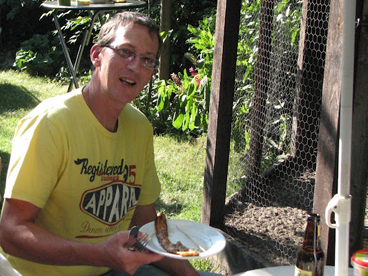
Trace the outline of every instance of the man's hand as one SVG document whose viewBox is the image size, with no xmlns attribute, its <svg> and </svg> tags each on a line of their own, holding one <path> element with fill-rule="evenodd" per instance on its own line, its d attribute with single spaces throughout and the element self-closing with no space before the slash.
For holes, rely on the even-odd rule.
<svg viewBox="0 0 368 276">
<path fill-rule="evenodd" d="M 10 199 L 6 199 L 0 225 L 0 240 L 3 250 L 9 254 L 35 262 L 52 265 L 83 265 L 105 267 L 109 267 L 115 270 L 122 271 L 132 274 L 142 265 L 161 260 L 163 257 L 157 254 L 151 253 L 145 253 L 129 250 L 129 235 L 129 231 L 123 231 L 117 233 L 101 243 L 89 243 L 69 240 L 55 234 L 35 224 L 35 220 L 41 209 L 25 201 Z"/>
<path fill-rule="evenodd" d="M 133 238 L 129 236 L 129 231 L 123 231 L 125 232 L 120 232 L 114 235 L 102 243 L 101 245 L 106 253 L 105 261 L 108 265 L 107 266 L 115 270 L 119 271 L 123 271 L 129 274 L 134 274 L 141 265 L 147 264 L 161 260 L 164 256 L 150 252 L 145 252 L 133 251 L 129 249 L 134 243 Z"/>
</svg>

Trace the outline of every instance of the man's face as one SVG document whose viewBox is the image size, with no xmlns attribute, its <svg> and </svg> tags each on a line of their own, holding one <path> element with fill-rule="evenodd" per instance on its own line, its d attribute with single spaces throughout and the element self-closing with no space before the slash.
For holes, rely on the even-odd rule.
<svg viewBox="0 0 368 276">
<path fill-rule="evenodd" d="M 150 35 L 148 29 L 142 25 L 134 24 L 136 25 L 120 26 L 118 29 L 114 40 L 109 43 L 117 49 L 124 48 L 137 54 L 133 60 L 126 59 L 119 55 L 117 50 L 112 49 L 108 47 L 103 47 L 97 46 L 94 50 L 99 51 L 98 56 L 98 63 L 94 63 L 100 79 L 101 88 L 108 97 L 115 102 L 125 104 L 130 102 L 135 99 L 149 81 L 154 73 L 155 68 L 147 68 L 142 63 L 142 59 L 147 58 L 155 59 L 158 51 L 158 38 Z"/>
</svg>

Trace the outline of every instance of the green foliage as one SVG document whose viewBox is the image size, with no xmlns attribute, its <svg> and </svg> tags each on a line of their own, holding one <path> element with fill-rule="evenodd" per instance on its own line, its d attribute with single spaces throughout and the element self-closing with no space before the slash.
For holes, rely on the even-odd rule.
<svg viewBox="0 0 368 276">
<path fill-rule="evenodd" d="M 233 112 L 235 120 L 232 130 L 232 137 L 234 144 L 234 149 L 239 152 L 246 152 L 249 146 L 249 142 L 250 116 L 252 108 L 252 101 L 254 93 L 255 71 L 257 64 L 258 47 L 259 37 L 261 0 L 243 1 L 241 12 L 241 21 L 239 33 L 237 65 L 237 72 L 241 72 L 236 79 L 236 89 L 234 99 Z M 275 5 L 274 15 L 272 44 L 269 48 L 273 48 L 278 43 L 283 44 L 276 46 L 284 48 L 284 54 L 280 63 L 287 64 L 292 60 L 293 54 L 298 46 L 298 41 L 299 37 L 302 1 L 296 0 L 283 0 Z M 293 92 L 286 88 L 280 90 L 277 102 L 268 100 L 266 109 L 276 116 L 273 121 L 274 128 L 279 128 L 280 135 L 276 137 L 266 137 L 266 142 L 268 146 L 268 152 L 264 152 L 265 160 L 265 166 L 273 162 L 275 157 L 286 150 L 286 145 L 288 141 L 288 137 L 285 133 L 290 133 L 291 115 L 287 107 L 286 100 Z M 285 80 L 285 83 L 294 81 L 292 74 L 279 76 Z M 282 43 L 279 35 L 283 34 Z"/>
<path fill-rule="evenodd" d="M 172 79 L 165 81 L 159 81 L 155 83 L 155 88 L 158 96 L 157 105 L 157 110 L 164 114 L 171 114 L 170 118 L 174 127 L 183 131 L 188 131 L 196 135 L 207 131 L 211 83 L 214 44 L 213 31 L 214 25 L 210 25 L 214 18 L 206 18 L 199 23 L 198 29 L 190 25 L 187 27 L 192 36 L 186 41 L 192 46 L 189 48 L 197 54 L 187 53 L 184 55 L 194 65 L 196 69 L 192 67 L 189 69 L 190 75 L 185 70 L 181 73 L 171 75 Z"/>
<path fill-rule="evenodd" d="M 13 19 L 20 15 L 22 11 L 22 9 L 28 9 L 30 10 L 40 4 L 40 1 L 38 0 L 0 0 L 0 5 L 4 5 L 5 3 L 9 8 L 10 6 L 10 10 L 7 15 L 7 19 Z"/>
<path fill-rule="evenodd" d="M 279 26 L 281 25 L 283 29 L 287 31 L 291 39 L 290 44 L 293 45 L 298 42 L 298 39 L 300 31 L 300 20 L 302 16 L 302 11 L 301 7 L 303 1 L 299 0 L 283 0 L 278 3 L 276 10 L 278 14 L 276 18 L 276 22 L 277 22 Z"/>
<path fill-rule="evenodd" d="M 17 51 L 21 42 L 30 38 L 37 33 L 44 34 L 51 30 L 54 26 L 54 25 L 50 18 L 49 20 L 40 20 L 40 17 L 43 12 L 40 6 L 44 0 L 0 0 L 0 24 L 2 28 L 1 38 L 2 49 L 10 50 L 13 54 Z"/>
<path fill-rule="evenodd" d="M 190 50 L 190 46 L 187 42 L 187 38 L 191 36 L 188 26 L 191 25 L 196 28 L 198 27 L 201 21 L 205 18 L 215 18 L 217 0 L 204 0 L 200 1 L 186 0 L 176 0 L 172 2 L 172 14 L 170 42 L 171 61 L 170 72 L 182 72 L 184 68 L 189 68 L 193 64 L 183 55 Z M 155 18 L 157 22 L 159 22 L 160 14 L 161 0 L 152 0 L 152 18 Z M 211 23 L 214 31 L 215 21 L 211 22 Z"/>
<path fill-rule="evenodd" d="M 206 75 L 200 82 L 198 86 L 196 77 L 189 77 L 185 69 L 183 74 L 180 73 L 179 76 L 173 75 L 176 82 L 171 80 L 167 81 L 161 81 L 156 83 L 156 87 L 158 87 L 158 103 L 157 108 L 160 112 L 173 114 L 172 119 L 172 125 L 177 129 L 181 128 L 184 132 L 189 129 L 191 131 L 195 130 L 201 132 L 205 131 L 208 123 L 209 98 L 210 90 L 210 84 Z"/>
<path fill-rule="evenodd" d="M 17 70 L 22 71 L 26 71 L 32 75 L 36 75 L 54 77 L 58 72 L 64 59 L 63 53 L 58 46 L 59 42 L 57 37 L 52 38 L 52 36 L 50 40 L 50 35 L 47 34 L 43 35 L 35 34 L 31 39 L 24 41 L 21 45 L 21 49 L 17 52 L 15 61 L 14 66 Z"/>
</svg>

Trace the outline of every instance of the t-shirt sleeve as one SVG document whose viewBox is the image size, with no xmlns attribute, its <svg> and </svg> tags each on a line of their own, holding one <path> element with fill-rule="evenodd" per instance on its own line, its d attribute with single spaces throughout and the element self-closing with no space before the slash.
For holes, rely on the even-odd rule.
<svg viewBox="0 0 368 276">
<path fill-rule="evenodd" d="M 60 149 L 65 145 L 65 137 L 62 137 L 60 129 L 56 126 L 45 116 L 36 115 L 38 116 L 27 116 L 20 121 L 17 127 L 13 141 L 12 150 L 8 171 L 5 194 L 5 198 L 13 198 L 27 201 L 41 208 L 45 205 L 49 197 L 57 182 L 59 173 L 62 169 L 63 160 L 65 160 L 64 151 Z"/>
</svg>

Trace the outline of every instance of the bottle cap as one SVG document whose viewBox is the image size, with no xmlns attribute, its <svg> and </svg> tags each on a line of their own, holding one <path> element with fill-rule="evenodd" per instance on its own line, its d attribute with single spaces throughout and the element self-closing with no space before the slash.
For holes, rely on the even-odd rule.
<svg viewBox="0 0 368 276">
<path fill-rule="evenodd" d="M 368 270 L 368 249 L 361 249 L 363 250 L 359 250 L 354 253 L 351 260 L 352 261 L 352 265 L 356 264 L 364 268 L 367 268 Z"/>
</svg>

